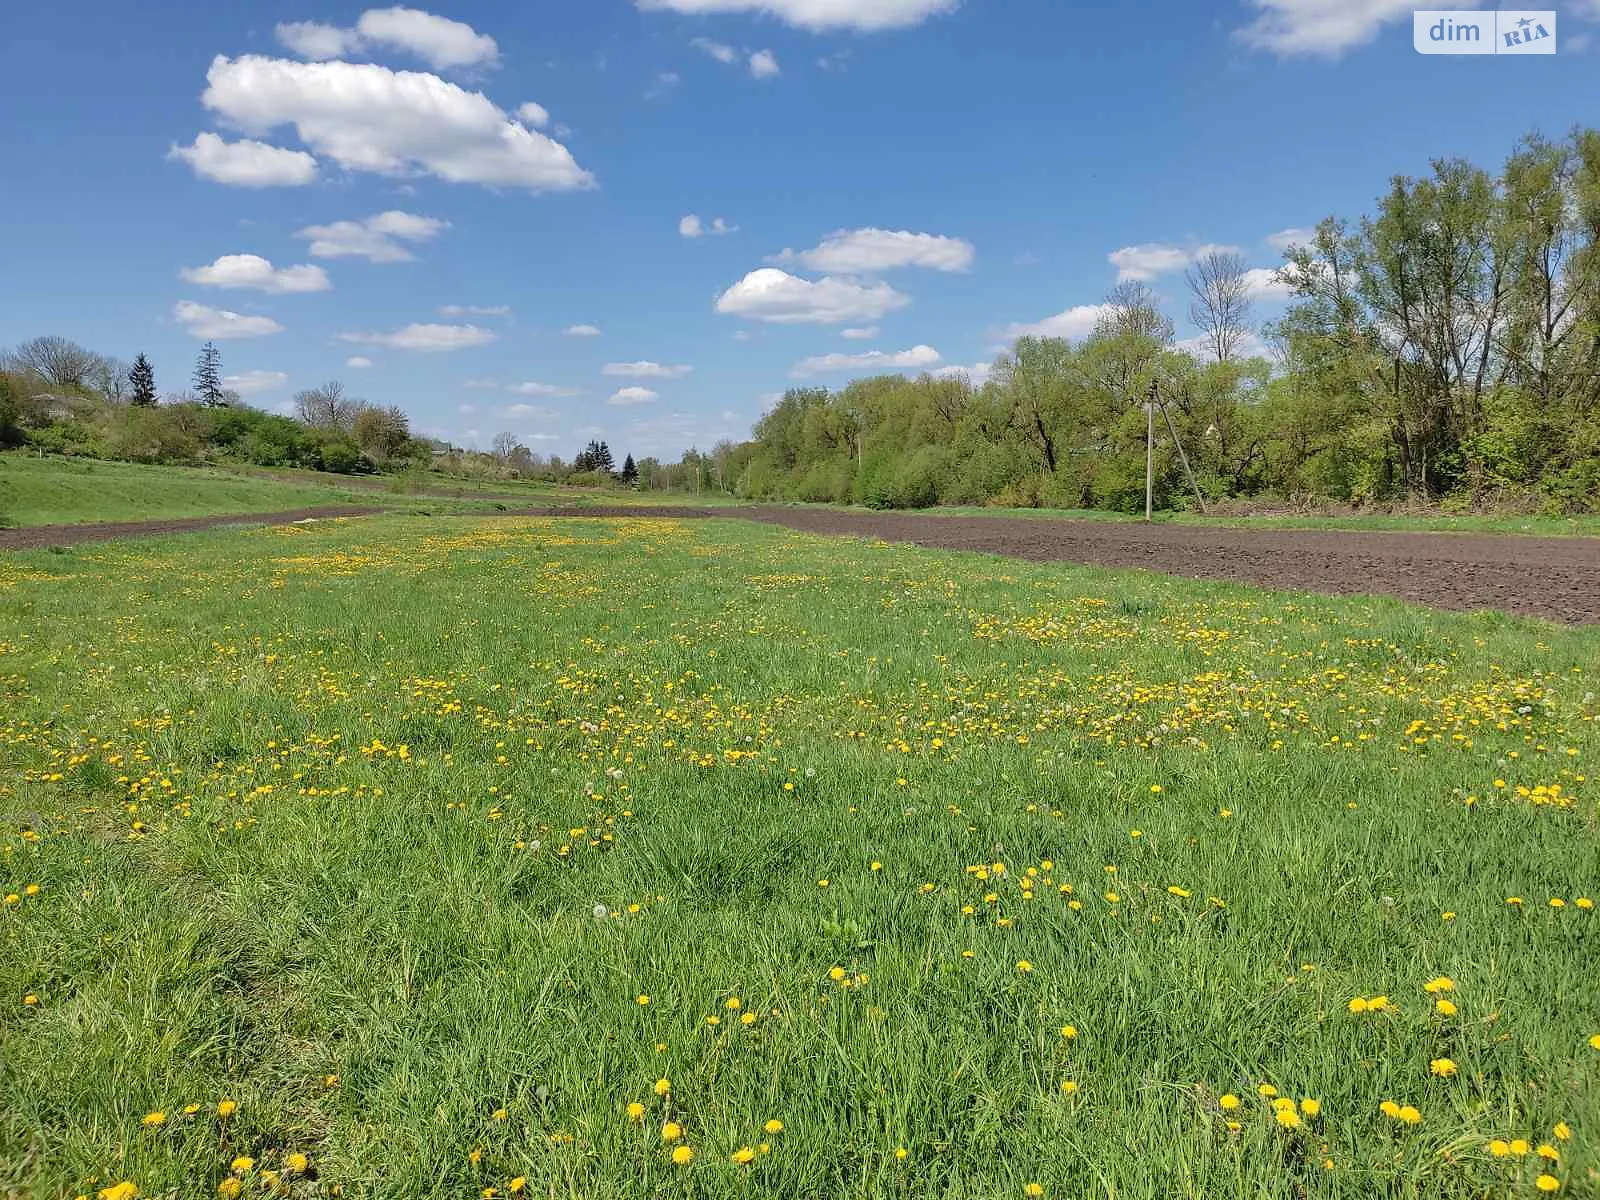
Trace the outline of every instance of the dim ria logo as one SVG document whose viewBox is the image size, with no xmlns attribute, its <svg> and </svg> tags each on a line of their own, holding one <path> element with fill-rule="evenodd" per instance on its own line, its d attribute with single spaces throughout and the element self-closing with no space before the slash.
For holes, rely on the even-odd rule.
<svg viewBox="0 0 1600 1200">
<path fill-rule="evenodd" d="M 1419 10 L 1414 13 L 1414 46 L 1421 54 L 1556 54 L 1556 15 L 1554 11 L 1508 10 Z"/>
</svg>

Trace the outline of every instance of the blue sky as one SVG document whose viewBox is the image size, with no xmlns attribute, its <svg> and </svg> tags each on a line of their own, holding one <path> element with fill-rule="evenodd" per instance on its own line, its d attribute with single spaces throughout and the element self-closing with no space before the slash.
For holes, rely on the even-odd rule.
<svg viewBox="0 0 1600 1200">
<path fill-rule="evenodd" d="M 1 127 L 0 346 L 52 332 L 125 359 L 148 352 L 164 391 L 185 387 L 201 341 L 216 336 L 227 373 L 256 406 L 281 408 L 297 389 L 338 377 L 352 394 L 408 410 L 418 431 L 481 447 L 507 429 L 539 453 L 569 456 L 591 436 L 641 456 L 743 436 L 775 394 L 798 382 L 835 386 L 881 367 L 979 370 L 1019 330 L 1081 335 L 1118 276 L 1147 278 L 1187 336 L 1182 263 L 1204 245 L 1236 246 L 1261 269 L 1280 261 L 1281 232 L 1368 210 L 1390 174 L 1423 172 L 1433 156 L 1462 155 L 1495 165 L 1523 132 L 1595 123 L 1600 0 L 1562 6 L 1555 57 L 1421 57 L 1412 48 L 1411 7 L 1386 0 L 1236 0 L 1074 5 L 1054 0 L 438 0 L 412 10 L 306 0 L 230 4 L 57 0 L 8 8 Z M 1263 271 L 1258 320 L 1281 310 Z"/>
</svg>

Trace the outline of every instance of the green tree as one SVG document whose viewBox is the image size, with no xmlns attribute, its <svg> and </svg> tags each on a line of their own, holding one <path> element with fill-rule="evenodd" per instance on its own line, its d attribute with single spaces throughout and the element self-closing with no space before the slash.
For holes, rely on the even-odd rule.
<svg viewBox="0 0 1600 1200">
<path fill-rule="evenodd" d="M 140 352 L 128 372 L 128 382 L 130 390 L 129 403 L 137 407 L 151 407 L 157 404 L 157 392 L 153 367 L 144 353 Z"/>
<path fill-rule="evenodd" d="M 207 340 L 198 356 L 192 380 L 193 389 L 200 402 L 207 407 L 222 407 L 226 403 L 221 374 L 221 355 L 214 343 Z"/>
</svg>

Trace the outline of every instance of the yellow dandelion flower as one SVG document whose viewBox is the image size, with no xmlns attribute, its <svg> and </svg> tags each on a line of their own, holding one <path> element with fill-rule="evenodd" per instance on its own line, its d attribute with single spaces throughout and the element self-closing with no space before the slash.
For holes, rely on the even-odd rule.
<svg viewBox="0 0 1600 1200">
<path fill-rule="evenodd" d="M 232 1170 L 238 1174 L 244 1174 L 250 1172 L 255 1167 L 255 1161 L 251 1156 L 245 1155 L 240 1155 L 235 1158 L 230 1165 Z"/>
<path fill-rule="evenodd" d="M 669 1079 L 664 1077 L 658 1079 L 654 1085 L 653 1090 L 657 1096 L 665 1096 L 671 1091 L 671 1085 Z"/>
<path fill-rule="evenodd" d="M 1044 1195 L 1044 1189 L 1042 1185 L 1036 1182 L 1029 1182 L 1024 1185 L 1023 1192 L 1025 1196 L 1032 1198 L 1040 1197 Z"/>
<path fill-rule="evenodd" d="M 221 1181 L 217 1186 L 217 1193 L 221 1200 L 233 1200 L 241 1194 L 243 1184 L 237 1177 L 230 1177 Z"/>
<path fill-rule="evenodd" d="M 1347 1004 L 1348 1011 L 1354 1014 L 1360 1014 L 1366 1012 L 1368 1008 L 1368 1002 L 1364 997 L 1358 996 L 1351 999 Z"/>
<path fill-rule="evenodd" d="M 1265 1098 L 1272 1098 L 1277 1096 L 1277 1089 L 1269 1083 L 1264 1083 L 1258 1086 L 1257 1091 L 1259 1095 Z"/>
<path fill-rule="evenodd" d="M 693 1160 L 695 1152 L 689 1146 L 679 1146 L 674 1148 L 671 1154 L 671 1160 L 675 1165 L 688 1166 Z"/>
<path fill-rule="evenodd" d="M 895 1157 L 897 1160 L 904 1161 L 908 1156 L 909 1152 L 904 1146 L 896 1148 L 894 1152 Z"/>
<path fill-rule="evenodd" d="M 763 1131 L 770 1135 L 775 1135 L 784 1131 L 784 1125 L 781 1120 L 774 1118 L 764 1122 Z"/>
<path fill-rule="evenodd" d="M 1232 1093 L 1228 1093 L 1221 1096 L 1218 1102 L 1221 1109 L 1225 1111 L 1232 1111 L 1238 1109 L 1241 1103 L 1238 1096 Z"/>
<path fill-rule="evenodd" d="M 663 1124 L 660 1135 L 662 1141 L 670 1143 L 682 1140 L 683 1132 L 681 1125 L 673 1121 L 669 1121 Z"/>
<path fill-rule="evenodd" d="M 1452 979 L 1446 976 L 1438 976 L 1424 984 L 1424 990 L 1431 994 L 1454 990 L 1455 985 Z"/>
<path fill-rule="evenodd" d="M 165 1124 L 167 1117 L 164 1111 L 157 1110 L 147 1113 L 141 1120 L 141 1125 L 146 1128 L 156 1128 Z"/>
<path fill-rule="evenodd" d="M 752 1011 L 747 1011 L 740 1016 L 740 1024 L 747 1026 L 753 1025 L 757 1019 L 757 1015 Z"/>
<path fill-rule="evenodd" d="M 492 1118 L 496 1121 L 503 1122 L 508 1119 L 508 1110 L 502 1107 L 493 1111 Z"/>
<path fill-rule="evenodd" d="M 1188 890 L 1174 885 L 1166 887 L 1167 892 L 1172 895 L 1179 898 L 1190 898 L 1191 894 Z"/>
<path fill-rule="evenodd" d="M 752 1161 L 756 1156 L 756 1151 L 750 1147 L 746 1146 L 742 1146 L 730 1155 L 730 1159 L 735 1163 L 741 1165 L 745 1165 Z"/>
<path fill-rule="evenodd" d="M 1070 1040 L 1075 1039 L 1078 1035 L 1078 1029 L 1074 1026 L 1069 1024 L 1061 1027 L 1061 1035 L 1063 1039 Z M 1596 1039 L 1600 1039 L 1600 1035 L 1596 1035 Z"/>
<path fill-rule="evenodd" d="M 1274 1115 L 1279 1125 L 1289 1129 L 1301 1128 L 1302 1122 L 1300 1115 L 1292 1107 L 1276 1108 Z"/>
<path fill-rule="evenodd" d="M 1553 1133 L 1557 1140 L 1564 1141 L 1570 1139 L 1571 1135 L 1570 1125 L 1563 1121 L 1557 1123 L 1553 1129 Z"/>
<path fill-rule="evenodd" d="M 308 1169 L 309 1163 L 308 1157 L 303 1152 L 292 1152 L 284 1157 L 284 1169 L 292 1173 L 303 1173 Z"/>
<path fill-rule="evenodd" d="M 1487 1150 L 1493 1157 L 1500 1158 L 1508 1157 L 1511 1153 L 1510 1143 L 1503 1139 L 1496 1138 L 1491 1140 L 1487 1144 Z"/>
<path fill-rule="evenodd" d="M 1060 1087 L 1061 1092 L 1065 1095 L 1074 1095 L 1079 1089 L 1079 1085 L 1076 1081 L 1068 1079 L 1061 1082 Z"/>
<path fill-rule="evenodd" d="M 729 1010 L 740 1010 L 742 1003 L 738 996 L 730 996 L 724 1003 L 725 1008 Z"/>
<path fill-rule="evenodd" d="M 525 1176 L 514 1177 L 507 1185 L 507 1190 L 508 1194 L 520 1194 L 525 1190 L 527 1181 Z"/>
<path fill-rule="evenodd" d="M 1392 1100 L 1385 1100 L 1380 1105 L 1380 1110 L 1384 1115 L 1394 1119 L 1398 1119 L 1402 1108 Z"/>
<path fill-rule="evenodd" d="M 1535 1181 L 1535 1186 L 1541 1191 L 1548 1193 L 1558 1191 L 1561 1185 L 1559 1179 L 1547 1173 L 1538 1176 Z"/>
<path fill-rule="evenodd" d="M 137 1186 L 131 1181 L 125 1180 L 100 1190 L 98 1194 L 98 1200 L 134 1200 L 138 1191 Z"/>
<path fill-rule="evenodd" d="M 639 1102 L 635 1101 L 627 1104 L 626 1109 L 626 1114 L 629 1120 L 636 1122 L 641 1121 L 645 1114 L 645 1106 Z"/>
<path fill-rule="evenodd" d="M 1320 1113 L 1320 1101 L 1313 1098 L 1304 1098 L 1301 1103 L 1300 1108 L 1305 1117 L 1315 1119 Z"/>
<path fill-rule="evenodd" d="M 1448 1078 L 1458 1073 L 1457 1063 L 1448 1058 L 1437 1058 L 1430 1061 L 1430 1074 L 1437 1077 Z"/>
<path fill-rule="evenodd" d="M 1422 1120 L 1420 1112 L 1415 1106 L 1407 1105 L 1401 1108 L 1398 1115 L 1398 1119 L 1404 1123 L 1412 1125 L 1420 1124 Z"/>
<path fill-rule="evenodd" d="M 183 1114 L 187 1116 L 192 1116 L 199 1112 L 201 1106 L 197 1103 L 191 1103 L 184 1106 L 182 1110 Z"/>
<path fill-rule="evenodd" d="M 640 1007 L 647 1006 L 651 1003 L 651 997 L 647 994 L 639 994 L 636 998 L 636 1002 Z"/>
<path fill-rule="evenodd" d="M 1531 1143 L 1525 1139 L 1518 1138 L 1510 1141 L 1510 1150 L 1512 1154 L 1519 1156 L 1527 1156 L 1531 1151 Z"/>
<path fill-rule="evenodd" d="M 1553 1146 L 1547 1143 L 1538 1146 L 1536 1152 L 1540 1158 L 1553 1162 L 1559 1161 L 1560 1155 L 1557 1149 Z"/>
<path fill-rule="evenodd" d="M 221 1118 L 225 1120 L 233 1115 L 238 1110 L 238 1105 L 236 1101 L 229 1099 L 224 1099 L 217 1103 L 216 1109 L 217 1115 Z"/>
<path fill-rule="evenodd" d="M 1588 1045 L 1593 1049 L 1600 1051 L 1600 1033 L 1596 1033 L 1588 1038 Z"/>
<path fill-rule="evenodd" d="M 1448 1017 L 1456 1014 L 1458 1010 L 1456 1005 L 1450 1000 L 1444 998 L 1440 998 L 1435 1001 L 1435 1010 L 1439 1015 Z"/>
<path fill-rule="evenodd" d="M 1016 969 L 1021 973 L 1029 973 L 1033 970 L 1033 966 L 1031 962 L 1027 960 L 1019 960 L 1016 965 Z"/>
</svg>

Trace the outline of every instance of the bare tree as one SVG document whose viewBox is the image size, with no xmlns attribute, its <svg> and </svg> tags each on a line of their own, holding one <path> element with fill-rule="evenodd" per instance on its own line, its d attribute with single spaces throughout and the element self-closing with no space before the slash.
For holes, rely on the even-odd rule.
<svg viewBox="0 0 1600 1200">
<path fill-rule="evenodd" d="M 1154 292 L 1143 281 L 1131 280 L 1117 284 L 1106 297 L 1105 305 L 1107 310 L 1099 319 L 1096 332 L 1103 335 L 1148 338 L 1160 345 L 1170 344 L 1174 332 L 1173 323 L 1161 310 Z"/>
<path fill-rule="evenodd" d="M 349 432 L 358 413 L 367 406 L 365 402 L 346 397 L 341 383 L 334 379 L 315 389 L 303 390 L 295 395 L 294 400 L 297 417 L 304 423 L 314 428 Z"/>
<path fill-rule="evenodd" d="M 492 443 L 492 450 L 495 455 L 502 463 L 507 462 L 518 445 L 518 441 L 513 433 L 502 431 L 494 436 Z"/>
<path fill-rule="evenodd" d="M 1192 296 L 1189 312 L 1191 321 L 1201 329 L 1209 350 L 1219 363 L 1228 361 L 1248 333 L 1249 302 L 1246 263 L 1238 253 L 1231 251 L 1212 251 L 1198 259 L 1184 274 Z"/>
<path fill-rule="evenodd" d="M 83 391 L 91 385 L 104 360 L 101 356 L 65 338 L 46 336 L 32 339 L 19 345 L 6 359 L 17 369 L 41 376 L 56 388 Z"/>
</svg>

